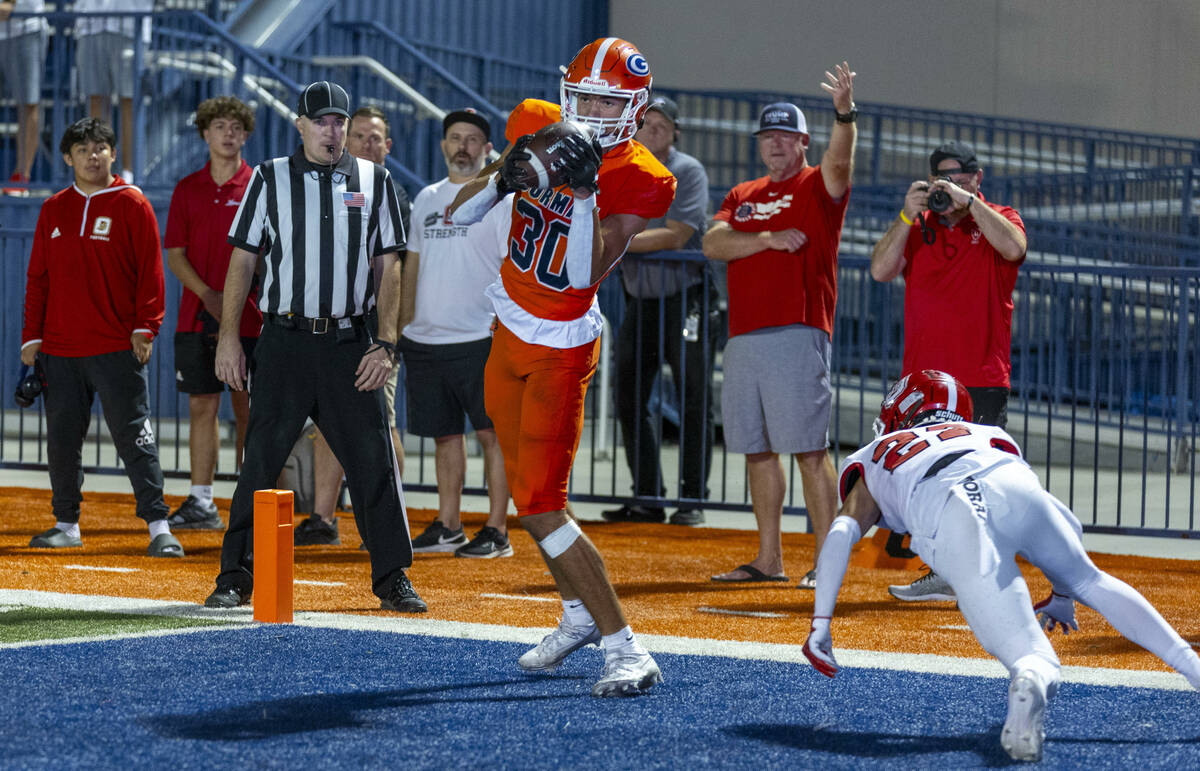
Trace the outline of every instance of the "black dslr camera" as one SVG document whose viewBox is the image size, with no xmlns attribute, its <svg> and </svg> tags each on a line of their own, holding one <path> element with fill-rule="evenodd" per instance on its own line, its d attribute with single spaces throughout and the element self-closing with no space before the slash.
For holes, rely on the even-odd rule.
<svg viewBox="0 0 1200 771">
<path fill-rule="evenodd" d="M 29 367 L 23 367 L 22 378 L 18 384 L 14 395 L 14 399 L 17 405 L 22 408 L 31 407 L 39 395 L 41 395 L 46 385 L 40 362 L 36 362 L 31 371 Z"/>
<path fill-rule="evenodd" d="M 929 194 L 927 204 L 928 210 L 941 214 L 953 207 L 953 201 L 948 192 L 939 188 L 933 188 Z M 942 175 L 935 178 L 938 180 L 952 181 L 949 176 Z"/>
</svg>

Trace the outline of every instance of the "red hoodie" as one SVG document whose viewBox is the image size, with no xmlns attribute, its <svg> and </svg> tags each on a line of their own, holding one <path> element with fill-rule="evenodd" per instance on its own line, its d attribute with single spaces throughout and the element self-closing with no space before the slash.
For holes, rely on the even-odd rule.
<svg viewBox="0 0 1200 771">
<path fill-rule="evenodd" d="M 39 216 L 27 274 L 22 345 L 40 341 L 45 354 L 68 357 L 92 356 L 131 348 L 130 336 L 137 330 L 153 340 L 164 318 L 164 277 L 158 224 L 151 205 L 139 189 L 116 177 L 110 186 L 89 196 L 73 185 L 46 199 Z"/>
</svg>

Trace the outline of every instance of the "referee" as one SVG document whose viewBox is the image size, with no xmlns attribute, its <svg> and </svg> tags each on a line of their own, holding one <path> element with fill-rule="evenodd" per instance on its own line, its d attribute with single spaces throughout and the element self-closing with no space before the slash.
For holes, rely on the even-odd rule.
<svg viewBox="0 0 1200 771">
<path fill-rule="evenodd" d="M 387 170 L 344 152 L 350 99 L 340 86 L 323 80 L 309 85 L 300 96 L 296 125 L 303 145 L 294 155 L 265 161 L 256 168 L 227 238 L 234 247 L 225 286 L 215 369 L 219 379 L 238 390 L 250 386 L 251 398 L 243 465 L 232 501 L 215 590 L 204 603 L 210 607 L 232 607 L 249 602 L 253 587 L 250 553 L 253 491 L 273 487 L 307 418 L 312 417 L 345 468 L 355 519 L 372 560 L 372 587 L 383 609 L 414 613 L 428 610 L 403 571 L 412 563 L 409 529 L 381 389 L 392 371 L 402 252 L 406 242 L 398 204 Z M 263 269 L 259 301 L 265 322 L 248 371 L 239 336 L 240 317 L 261 252 Z M 376 308 L 371 260 L 382 260 L 378 340 L 372 340 L 366 321 Z"/>
</svg>

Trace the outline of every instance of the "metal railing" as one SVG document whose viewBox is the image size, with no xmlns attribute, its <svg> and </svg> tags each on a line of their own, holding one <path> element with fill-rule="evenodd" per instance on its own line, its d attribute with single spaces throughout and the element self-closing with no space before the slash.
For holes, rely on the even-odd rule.
<svg viewBox="0 0 1200 771">
<path fill-rule="evenodd" d="M 1192 268 L 1064 267 L 1028 262 L 1022 266 L 1014 295 L 1012 395 L 1008 428 L 1051 490 L 1073 508 L 1089 530 L 1166 535 L 1200 535 L 1194 511 L 1197 432 L 1200 425 L 1200 270 Z M 834 418 L 830 430 L 835 458 L 866 442 L 886 383 L 899 374 L 902 345 L 903 286 L 897 282 L 881 284 L 870 279 L 867 258 L 843 253 L 839 267 L 839 295 L 833 353 Z M 677 447 L 669 440 L 662 448 L 667 494 L 659 499 L 632 496 L 633 480 L 623 452 L 613 393 L 629 386 L 602 370 L 590 390 L 586 425 L 572 479 L 571 495 L 578 500 L 680 505 L 678 477 L 681 468 Z M 175 477 L 187 476 L 186 401 L 175 391 L 170 333 L 175 319 L 170 309 L 150 364 L 151 401 L 164 471 Z M 0 316 L 5 366 L 0 369 L 0 391 L 7 405 L 20 373 L 16 361 L 29 235 L 0 231 L 0 255 L 5 259 L 0 294 L 8 310 Z M 40 401 L 38 409 L 0 411 L 0 467 L 45 468 Z M 727 454 L 718 438 L 709 479 L 708 508 L 749 510 L 743 456 Z M 408 436 L 405 484 L 417 490 L 434 491 L 433 443 Z M 85 466 L 92 471 L 117 474 L 120 465 L 106 437 L 98 408 L 85 450 Z M 655 398 L 656 432 L 670 439 L 677 434 L 678 385 L 665 379 Z M 615 275 L 609 279 L 605 311 L 613 331 L 621 326 L 623 300 Z M 786 511 L 799 512 L 804 503 L 793 467 Z M 719 430 L 722 359 L 719 346 L 712 372 Z M 232 436 L 226 441 L 218 471 L 221 478 L 232 479 Z M 482 492 L 482 465 L 472 459 L 468 493 Z M 700 253 L 683 251 L 666 259 L 699 261 Z M 405 414 L 402 384 L 398 412 Z M 601 366 L 612 367 L 611 354 Z"/>
</svg>

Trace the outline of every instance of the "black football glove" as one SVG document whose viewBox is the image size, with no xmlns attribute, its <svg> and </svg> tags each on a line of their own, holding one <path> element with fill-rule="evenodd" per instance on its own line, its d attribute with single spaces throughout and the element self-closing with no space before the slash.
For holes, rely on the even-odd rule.
<svg viewBox="0 0 1200 771">
<path fill-rule="evenodd" d="M 525 170 L 516 164 L 529 161 L 531 157 L 530 153 L 524 149 L 534 139 L 534 134 L 526 134 L 515 140 L 505 159 L 498 176 L 498 190 L 501 198 L 511 192 L 526 190 L 532 187 L 527 180 Z"/>
<path fill-rule="evenodd" d="M 570 134 L 561 139 L 562 145 L 563 169 L 567 177 L 567 184 L 573 189 L 586 189 L 593 193 L 598 190 L 598 174 L 603 152 L 595 135 L 589 132 L 590 136 L 578 133 Z"/>
</svg>

